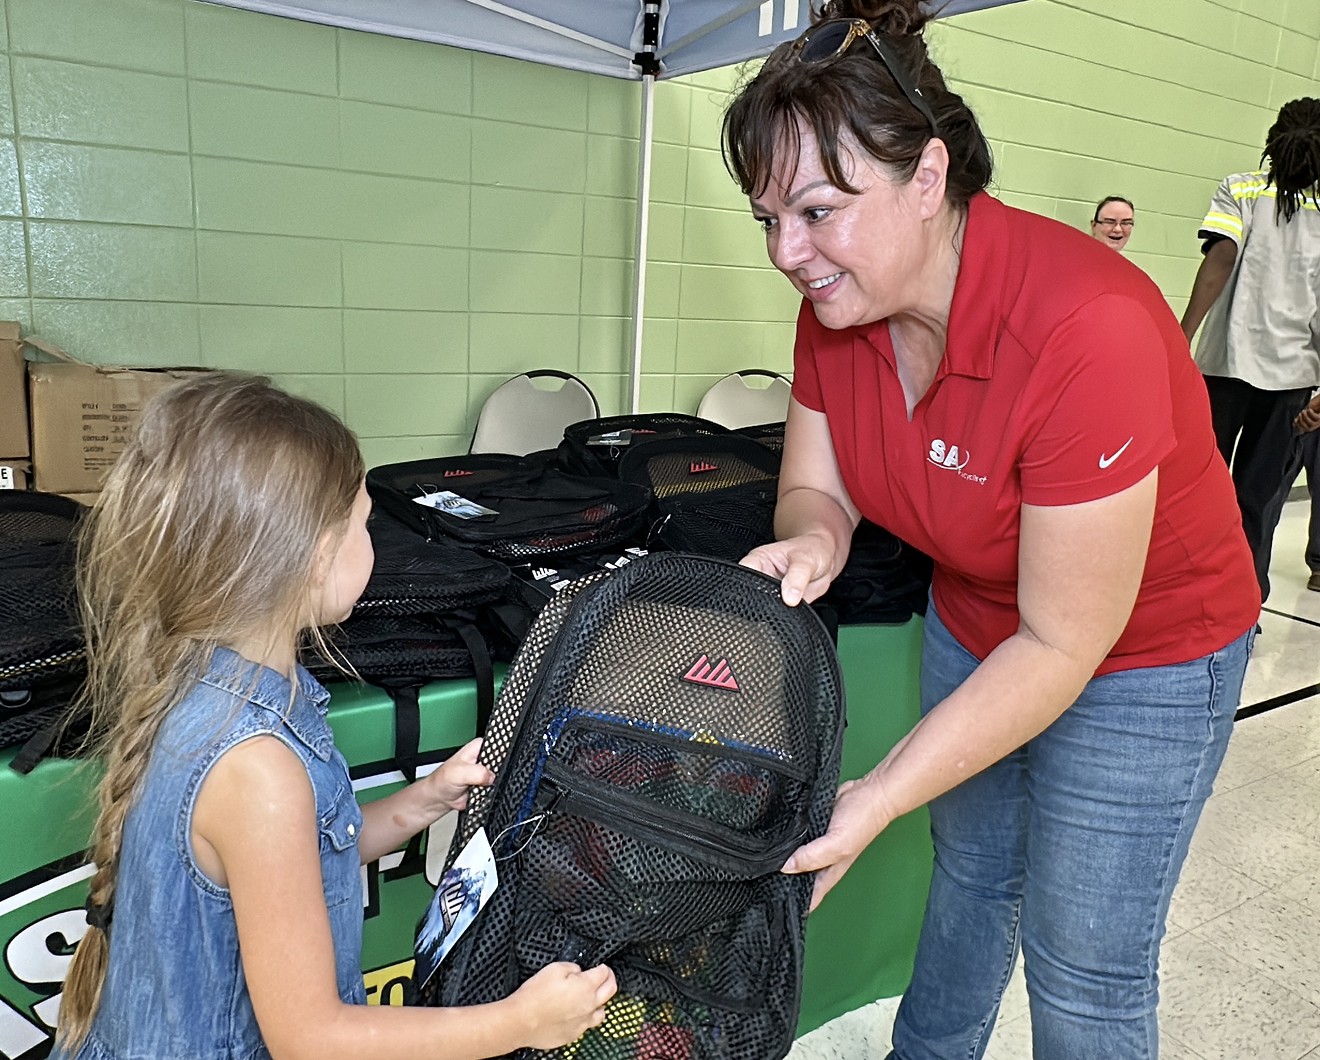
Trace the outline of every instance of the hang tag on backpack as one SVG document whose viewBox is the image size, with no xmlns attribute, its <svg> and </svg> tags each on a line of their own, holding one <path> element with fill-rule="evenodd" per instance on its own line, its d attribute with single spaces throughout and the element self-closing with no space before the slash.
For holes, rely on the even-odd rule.
<svg viewBox="0 0 1320 1060">
<path fill-rule="evenodd" d="M 586 441 L 586 445 L 595 447 L 608 446 L 626 446 L 631 444 L 633 429 L 626 428 L 590 436 Z"/>
<path fill-rule="evenodd" d="M 498 876 L 494 856 L 484 829 L 478 829 L 451 866 L 442 876 L 419 929 L 415 948 L 417 956 L 415 979 L 424 987 L 446 956 L 471 924 L 498 885 Z"/>
<path fill-rule="evenodd" d="M 415 502 L 461 518 L 468 519 L 497 515 L 498 512 L 461 496 L 451 491 L 439 490 L 414 498 Z"/>
</svg>

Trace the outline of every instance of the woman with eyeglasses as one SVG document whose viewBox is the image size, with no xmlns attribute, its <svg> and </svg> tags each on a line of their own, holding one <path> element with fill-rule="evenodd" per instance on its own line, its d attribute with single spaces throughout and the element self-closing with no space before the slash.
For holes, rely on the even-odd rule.
<svg viewBox="0 0 1320 1060">
<path fill-rule="evenodd" d="M 1108 196 L 1099 202 L 1094 212 L 1091 227 L 1092 237 L 1118 250 L 1122 250 L 1126 245 L 1132 233 L 1135 222 L 1135 208 L 1131 201 L 1121 196 Z"/>
<path fill-rule="evenodd" d="M 1005 205 L 987 193 L 992 157 L 975 117 L 928 57 L 922 34 L 927 17 L 915 0 L 831 0 L 806 34 L 775 51 L 728 105 L 721 140 L 727 163 L 764 230 L 769 258 L 802 296 L 774 543 L 751 552 L 743 563 L 780 578 L 786 604 L 814 601 L 842 569 L 860 515 L 879 523 L 930 555 L 936 564 L 922 650 L 922 719 L 868 775 L 841 786 L 828 834 L 796 851 L 784 871 L 816 871 L 817 902 L 893 819 L 928 803 L 937 856 L 913 979 L 897 1013 L 893 1056 L 902 1060 L 982 1056 L 1019 947 L 1024 951 L 1036 1057 L 1056 1060 L 1155 1057 L 1158 953 L 1172 891 L 1228 740 L 1260 603 L 1228 476 L 1215 450 L 1207 399 L 1178 323 L 1155 285 L 1136 267 L 1071 227 Z M 885 710 L 884 697 L 853 688 L 852 710 Z"/>
</svg>

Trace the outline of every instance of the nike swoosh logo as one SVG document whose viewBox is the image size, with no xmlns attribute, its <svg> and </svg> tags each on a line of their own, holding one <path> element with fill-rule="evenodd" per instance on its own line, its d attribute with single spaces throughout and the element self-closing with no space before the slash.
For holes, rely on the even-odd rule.
<svg viewBox="0 0 1320 1060">
<path fill-rule="evenodd" d="M 1131 437 L 1111 456 L 1101 455 L 1099 459 L 1099 469 L 1107 469 L 1128 447 L 1134 439 Z"/>
</svg>

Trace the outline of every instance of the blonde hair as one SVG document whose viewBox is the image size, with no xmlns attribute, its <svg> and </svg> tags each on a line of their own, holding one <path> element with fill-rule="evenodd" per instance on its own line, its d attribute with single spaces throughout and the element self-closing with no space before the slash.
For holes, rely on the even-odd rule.
<svg viewBox="0 0 1320 1060">
<path fill-rule="evenodd" d="M 78 946 L 62 991 L 58 1036 L 63 1047 L 74 1053 L 85 1037 L 97 1009 L 108 962 L 108 939 L 102 922 L 112 908 L 123 829 L 165 715 L 189 689 L 215 649 L 262 635 L 291 641 L 313 624 L 311 590 L 318 546 L 324 535 L 345 525 L 363 478 L 363 462 L 354 436 L 330 411 L 277 389 L 264 377 L 216 372 L 172 386 L 148 405 L 134 440 L 117 462 L 80 535 L 78 586 L 89 657 L 89 677 L 82 697 L 93 718 L 93 731 L 103 732 L 105 773 L 98 790 L 99 809 L 89 854 L 97 869 L 90 883 L 89 930 Z"/>
</svg>

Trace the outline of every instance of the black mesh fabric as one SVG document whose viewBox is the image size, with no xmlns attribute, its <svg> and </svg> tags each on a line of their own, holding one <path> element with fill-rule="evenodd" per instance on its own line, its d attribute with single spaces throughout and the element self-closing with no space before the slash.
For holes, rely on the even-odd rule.
<svg viewBox="0 0 1320 1060">
<path fill-rule="evenodd" d="M 68 736 L 67 747 L 75 750 L 85 729 L 85 719 L 73 719 L 69 713 L 86 673 L 84 642 L 74 589 L 75 535 L 85 508 L 72 500 L 52 494 L 0 491 L 0 747 L 25 745 L 10 767 L 26 773 L 54 744 L 61 730 Z"/>
<path fill-rule="evenodd" d="M 371 515 L 368 525 L 375 555 L 372 573 L 367 585 L 354 608 L 354 617 L 385 614 L 404 615 L 430 614 L 470 608 L 507 598 L 511 593 L 512 577 L 507 566 L 469 550 L 434 539 L 428 540 L 387 512 L 378 510 Z"/>
<path fill-rule="evenodd" d="M 503 563 L 440 540 L 427 540 L 385 511 L 375 510 L 368 521 L 375 557 L 371 576 L 350 617 L 325 635 L 334 659 L 326 657 L 309 645 L 303 661 L 318 678 L 341 678 L 343 661 L 368 680 L 411 678 L 419 681 L 472 675 L 475 669 L 469 647 L 455 630 L 460 623 L 480 627 L 485 609 L 514 602 L 513 576 Z M 514 646 L 500 644 L 510 655 Z"/>
<path fill-rule="evenodd" d="M 419 683 L 429 680 L 472 676 L 474 672 L 471 654 L 459 636 L 434 616 L 382 614 L 351 618 L 328 634 L 327 641 L 333 654 L 350 665 L 364 679 L 374 682 L 396 678 L 410 679 Z M 319 680 L 343 679 L 343 668 L 313 649 L 305 653 L 304 664 Z"/>
<path fill-rule="evenodd" d="M 619 464 L 625 454 L 634 446 L 660 439 L 723 436 L 731 432 L 723 425 L 699 417 L 678 413 L 663 412 L 612 416 L 577 422 L 567 427 L 558 451 L 560 466 L 574 474 L 613 477 L 617 475 Z"/>
<path fill-rule="evenodd" d="M 472 454 L 380 466 L 367 471 L 367 488 L 377 503 L 426 536 L 436 536 L 508 562 L 609 546 L 631 540 L 640 527 L 650 497 L 643 489 L 611 479 L 591 478 L 567 474 L 538 460 L 501 454 Z M 418 498 L 438 493 L 450 494 L 441 509 L 416 503 Z"/>
<path fill-rule="evenodd" d="M 846 565 L 816 606 L 832 608 L 840 624 L 905 622 L 914 614 L 925 614 L 933 566 L 929 557 L 899 539 L 883 528 L 863 519 L 855 530 Z"/>
<path fill-rule="evenodd" d="M 24 690 L 65 680 L 84 673 L 83 639 L 74 596 L 74 536 L 84 507 L 66 498 L 50 494 L 4 491 L 0 493 L 0 691 Z"/>
<path fill-rule="evenodd" d="M 776 453 L 782 453 L 784 445 L 785 429 L 785 421 L 777 421 L 768 423 L 750 426 L 737 429 L 736 433 L 750 438 Z"/>
<path fill-rule="evenodd" d="M 721 436 L 676 437 L 645 442 L 630 449 L 619 463 L 620 478 L 648 486 L 654 495 L 652 531 L 647 543 L 737 562 L 754 547 L 774 540 L 773 521 L 778 482 L 779 456 L 751 439 L 732 433 Z"/>
<path fill-rule="evenodd" d="M 564 1060 L 774 1060 L 788 1053 L 798 1019 L 805 921 L 812 880 L 777 871 L 797 845 L 824 833 L 837 783 L 843 720 L 843 691 L 833 647 L 814 612 L 782 604 L 777 581 L 733 564 L 691 555 L 662 552 L 576 583 L 552 600 L 532 628 L 503 688 L 481 755 L 498 775 L 494 788 L 474 791 L 451 848 L 450 863 L 479 827 L 487 830 L 498 862 L 500 886 L 421 995 L 426 1004 L 452 1005 L 488 1002 L 506 996 L 544 965 L 559 960 L 610 964 L 621 986 L 601 1025 L 563 1049 L 515 1054 Z"/>
</svg>

